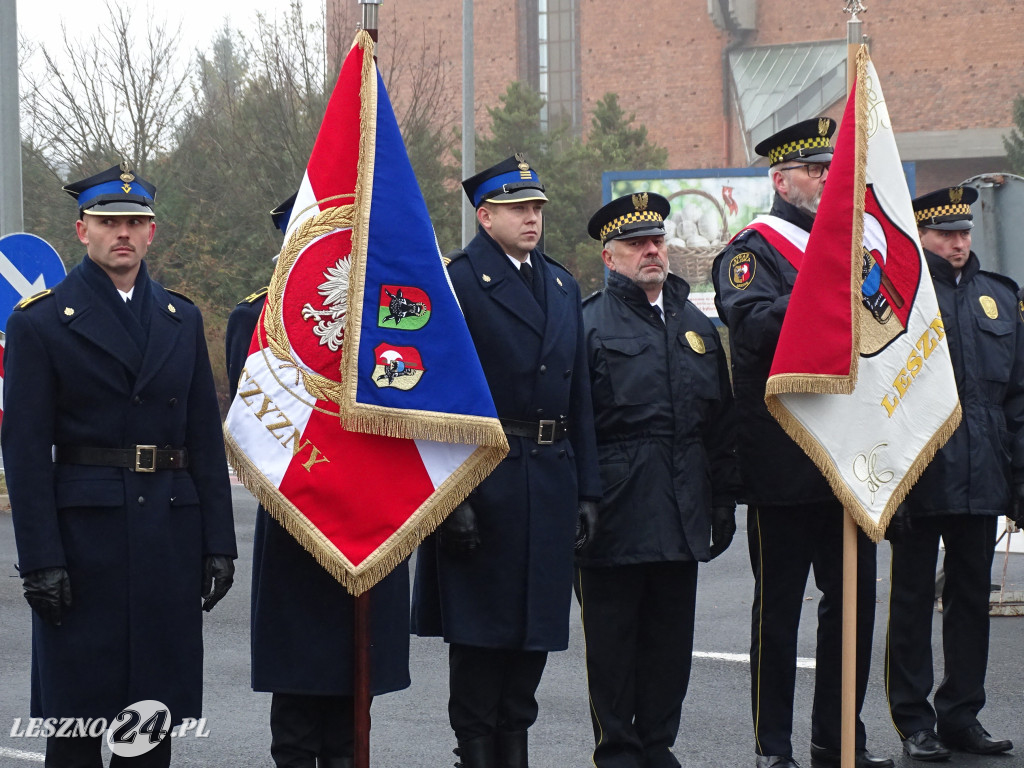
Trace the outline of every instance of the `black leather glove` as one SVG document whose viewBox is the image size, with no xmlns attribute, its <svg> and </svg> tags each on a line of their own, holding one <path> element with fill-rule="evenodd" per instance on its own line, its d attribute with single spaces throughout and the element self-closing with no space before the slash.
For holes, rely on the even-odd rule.
<svg viewBox="0 0 1024 768">
<path fill-rule="evenodd" d="M 70 608 L 72 600 L 69 576 L 66 568 L 61 566 L 38 569 L 23 575 L 23 585 L 25 598 L 33 610 L 43 619 L 54 626 L 60 626 L 64 610 Z"/>
<path fill-rule="evenodd" d="M 578 507 L 578 514 L 574 549 L 578 552 L 594 539 L 597 531 L 598 506 L 596 502 L 588 500 L 580 500 Z"/>
<path fill-rule="evenodd" d="M 905 502 L 898 506 L 886 529 L 884 536 L 891 543 L 898 543 L 904 541 L 911 535 L 912 529 L 912 524 L 907 505 Z"/>
<path fill-rule="evenodd" d="M 1014 487 L 1013 502 L 1011 508 L 1011 514 L 1008 515 L 1014 522 L 1019 530 L 1024 530 L 1024 484 L 1019 484 Z"/>
<path fill-rule="evenodd" d="M 445 519 L 437 529 L 439 546 L 450 554 L 458 555 L 468 553 L 478 548 L 481 542 L 475 513 L 468 500 L 459 504 Z"/>
<path fill-rule="evenodd" d="M 203 561 L 202 597 L 204 601 L 202 606 L 203 610 L 209 612 L 226 595 L 233 583 L 234 565 L 231 557 L 224 555 L 206 555 Z"/>
<path fill-rule="evenodd" d="M 711 528 L 712 540 L 710 548 L 710 558 L 714 559 L 725 551 L 730 545 L 736 531 L 735 510 L 734 505 L 724 507 L 713 507 L 711 511 Z"/>
</svg>

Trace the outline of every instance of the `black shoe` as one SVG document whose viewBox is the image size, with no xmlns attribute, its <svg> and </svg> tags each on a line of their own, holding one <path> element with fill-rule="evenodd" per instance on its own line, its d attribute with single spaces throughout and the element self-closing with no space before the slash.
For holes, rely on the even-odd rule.
<svg viewBox="0 0 1024 768">
<path fill-rule="evenodd" d="M 454 768 L 498 768 L 497 751 L 497 742 L 494 734 L 465 741 L 458 741 L 458 747 L 452 751 L 460 760 L 454 764 Z"/>
<path fill-rule="evenodd" d="M 756 755 L 756 768 L 800 768 L 799 764 L 790 756 L 768 755 Z"/>
<path fill-rule="evenodd" d="M 973 754 L 986 755 L 997 754 L 1009 751 L 1013 748 L 1012 740 L 1004 739 L 994 739 L 979 723 L 967 728 L 948 734 L 944 733 L 942 739 L 949 746 L 955 749 Z"/>
<path fill-rule="evenodd" d="M 812 768 L 838 768 L 841 764 L 841 749 L 822 747 L 811 743 L 810 750 Z M 855 768 L 893 768 L 894 762 L 890 758 L 876 757 L 865 748 L 863 749 L 855 750 Z"/>
<path fill-rule="evenodd" d="M 942 742 L 933 730 L 924 729 L 914 733 L 903 741 L 904 752 L 911 758 L 919 761 L 932 762 L 947 760 L 952 753 Z"/>
</svg>

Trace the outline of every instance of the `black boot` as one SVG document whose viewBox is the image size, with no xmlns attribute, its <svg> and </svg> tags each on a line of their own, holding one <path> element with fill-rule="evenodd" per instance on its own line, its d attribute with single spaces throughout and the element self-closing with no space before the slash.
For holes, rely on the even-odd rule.
<svg viewBox="0 0 1024 768">
<path fill-rule="evenodd" d="M 528 742 L 527 731 L 506 732 L 498 731 L 498 768 L 528 768 Z"/>
<path fill-rule="evenodd" d="M 354 759 L 351 757 L 331 757 L 329 758 L 319 757 L 317 761 L 317 768 L 353 768 L 354 764 Z"/>
<path fill-rule="evenodd" d="M 496 741 L 494 735 L 489 735 L 470 740 L 458 742 L 458 746 L 453 752 L 461 759 L 454 764 L 455 768 L 498 768 L 496 749 Z"/>
</svg>

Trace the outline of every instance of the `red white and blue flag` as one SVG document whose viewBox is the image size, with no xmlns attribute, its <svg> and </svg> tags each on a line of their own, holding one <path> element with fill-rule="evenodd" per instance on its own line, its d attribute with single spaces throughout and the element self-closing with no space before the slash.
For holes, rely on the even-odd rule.
<svg viewBox="0 0 1024 768">
<path fill-rule="evenodd" d="M 893 513 L 934 455 L 960 423 L 961 412 L 942 318 L 920 244 L 910 197 L 876 71 L 863 45 L 857 56 L 857 77 L 842 120 L 831 168 L 790 300 L 766 390 L 768 409 L 822 471 L 846 509 L 873 540 L 879 542 Z"/>
<path fill-rule="evenodd" d="M 508 449 L 472 340 L 444 269 L 434 232 L 390 103 L 374 61 L 372 38 L 361 30 L 343 64 L 294 205 L 284 244 L 224 429 L 229 457 L 243 483 L 304 547 L 353 594 L 360 594 L 389 573 L 501 461 Z"/>
</svg>

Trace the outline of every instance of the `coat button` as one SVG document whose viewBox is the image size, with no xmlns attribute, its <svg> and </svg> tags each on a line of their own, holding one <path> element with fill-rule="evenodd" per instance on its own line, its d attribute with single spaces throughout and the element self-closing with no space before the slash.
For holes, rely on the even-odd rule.
<svg viewBox="0 0 1024 768">
<path fill-rule="evenodd" d="M 559 458 L 563 458 L 567 455 L 567 451 L 563 449 L 559 451 L 558 456 Z"/>
<path fill-rule="evenodd" d="M 542 364 L 539 369 L 540 373 L 546 373 L 547 368 L 546 365 L 544 365 Z"/>
<path fill-rule="evenodd" d="M 145 504 L 145 499 L 142 495 L 138 498 L 138 502 L 140 506 Z"/>
<path fill-rule="evenodd" d="M 565 371 L 563 375 L 565 379 L 566 378 L 570 378 L 572 374 L 572 370 L 570 369 Z"/>
<path fill-rule="evenodd" d="M 141 397 L 139 396 L 135 396 L 132 401 L 133 405 L 141 405 L 142 401 Z"/>
<path fill-rule="evenodd" d="M 178 401 L 177 398 L 173 397 L 169 399 L 168 404 L 171 408 L 176 406 Z"/>
<path fill-rule="evenodd" d="M 539 416 L 543 415 L 544 411 L 544 409 L 543 408 L 539 408 L 538 410 L 537 408 L 537 415 Z"/>
<path fill-rule="evenodd" d="M 530 456 L 534 457 L 538 456 L 540 452 L 539 449 L 535 448 L 530 451 Z"/>
</svg>

